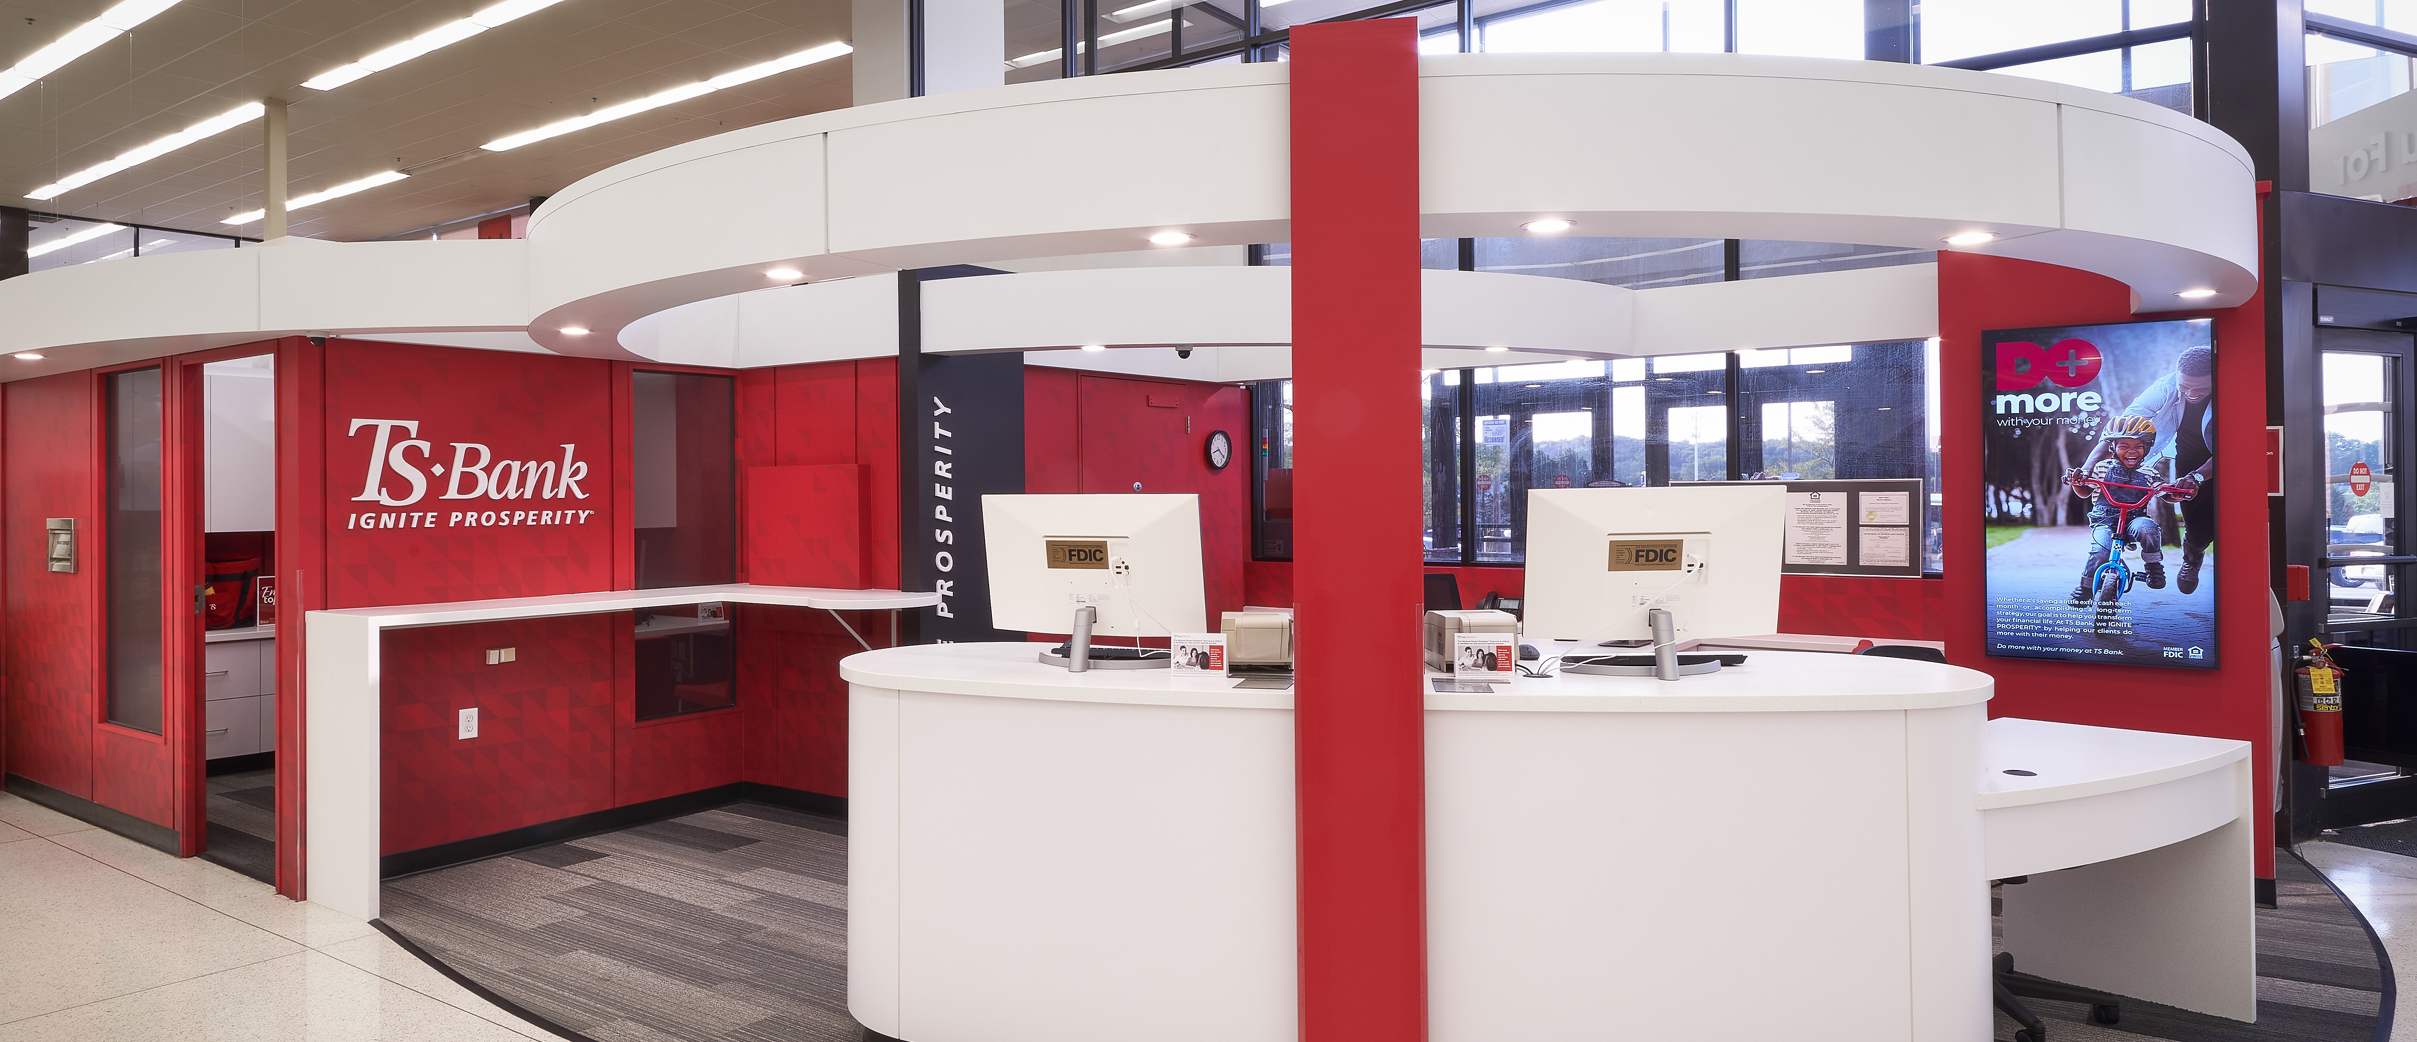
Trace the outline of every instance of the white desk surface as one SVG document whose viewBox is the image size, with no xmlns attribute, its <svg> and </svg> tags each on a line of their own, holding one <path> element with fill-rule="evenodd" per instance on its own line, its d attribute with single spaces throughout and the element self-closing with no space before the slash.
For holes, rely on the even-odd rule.
<svg viewBox="0 0 2417 1042">
<path fill-rule="evenodd" d="M 836 610 L 891 610 L 938 605 L 938 593 L 885 590 L 855 590 L 739 584 L 721 585 L 592 593 L 315 611 L 310 614 L 368 619 L 381 628 L 446 624 L 579 614 L 704 602 L 725 602 L 797 606 Z"/>
<path fill-rule="evenodd" d="M 2202 774 L 2246 758 L 2252 745 L 2243 741 L 2002 717 L 1989 722 L 1977 805 L 1983 810 L 2054 802 L 2143 788 Z M 2036 772 L 2029 777 L 2004 774 L 2009 768 Z"/>
<path fill-rule="evenodd" d="M 1957 667 L 1897 659 L 1790 652 L 1754 652 L 1745 665 L 1669 683 L 1643 678 L 1562 675 L 1551 679 L 1518 678 L 1490 694 L 1423 694 L 1428 710 L 1559 712 L 1822 712 L 1930 709 L 1984 702 L 1991 696 L 1992 680 L 1985 674 Z M 1220 677 L 1178 678 L 1166 670 L 1096 670 L 1077 674 L 1036 661 L 1043 644 L 968 644 L 906 646 L 859 653 L 841 661 L 841 674 L 848 682 L 881 689 L 1066 701 L 1238 708 L 1292 708 L 1294 691 L 1235 690 L 1236 680 Z"/>
</svg>

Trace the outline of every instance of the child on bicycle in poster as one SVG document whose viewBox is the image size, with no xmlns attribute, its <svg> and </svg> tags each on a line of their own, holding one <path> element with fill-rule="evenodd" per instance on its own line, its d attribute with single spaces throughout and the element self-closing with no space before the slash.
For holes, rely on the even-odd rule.
<svg viewBox="0 0 2417 1042">
<path fill-rule="evenodd" d="M 2094 504 L 2087 518 L 2092 533 L 2091 551 L 2069 603 L 2074 607 L 2088 607 L 2093 597 L 2094 576 L 2106 564 L 2118 541 L 2133 541 L 2140 545 L 2146 585 L 2153 590 L 2165 588 L 2161 527 L 2147 506 L 2154 493 L 2144 490 L 2163 484 L 2148 468 L 2147 455 L 2158 434 L 2154 421 L 2148 416 L 2128 414 L 2114 418 L 2101 437 L 2112 455 L 2096 464 L 2086 476 L 2078 467 L 2066 475 L 2066 482 L 2076 495 Z M 2115 494 L 2108 486 L 2136 486 Z"/>
</svg>

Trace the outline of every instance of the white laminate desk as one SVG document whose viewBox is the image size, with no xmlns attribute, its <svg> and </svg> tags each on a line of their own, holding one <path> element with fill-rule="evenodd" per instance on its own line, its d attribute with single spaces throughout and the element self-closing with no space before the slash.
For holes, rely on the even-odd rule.
<svg viewBox="0 0 2417 1042">
<path fill-rule="evenodd" d="M 574 615 L 709 602 L 798 606 L 827 610 L 863 645 L 865 640 L 837 612 L 895 610 L 938 604 L 937 593 L 727 584 L 719 585 L 316 611 L 306 612 L 306 822 L 309 900 L 366 920 L 378 917 L 381 843 L 381 759 L 380 634 L 388 629 Z"/>
<path fill-rule="evenodd" d="M 1668 684 L 1644 678 L 1573 677 L 1517 681 L 1502 695 L 1403 694 L 1426 704 L 1429 1035 L 1437 1042 L 1530 1038 L 1973 1040 L 1988 1038 L 1990 938 L 1980 816 L 1973 801 L 1991 680 L 1970 670 L 1905 660 L 1761 651 L 1744 667 Z M 1230 681 L 1131 671 L 1073 674 L 1034 662 L 1032 644 L 961 644 L 880 650 L 850 657 L 850 1010 L 871 1029 L 912 1042 L 999 1042 L 1030 1039 L 1290 1042 L 1297 1030 L 1292 692 L 1236 691 Z"/>
<path fill-rule="evenodd" d="M 1983 717 L 1992 682 L 1977 671 L 1896 659 L 1757 651 L 1745 667 L 1681 681 L 1575 676 L 1513 682 L 1499 694 L 1416 694 L 1426 705 L 1429 1030 L 1435 1042 L 1528 1038 L 1980 1040 L 1990 1037 L 1988 881 L 2006 874 L 2035 873 L 2005 890 L 2007 937 L 2026 971 L 2241 1019 L 2254 1015 L 2245 743 Z M 1235 691 L 1231 681 L 1134 670 L 1075 674 L 1034 662 L 1034 644 L 961 644 L 888 649 L 850 657 L 850 1010 L 871 1029 L 911 1042 L 1194 1040 L 1288 1042 L 1297 1024 L 1292 691 Z M 2111 968 L 2090 953 L 2102 944 L 2136 966 Z"/>
</svg>

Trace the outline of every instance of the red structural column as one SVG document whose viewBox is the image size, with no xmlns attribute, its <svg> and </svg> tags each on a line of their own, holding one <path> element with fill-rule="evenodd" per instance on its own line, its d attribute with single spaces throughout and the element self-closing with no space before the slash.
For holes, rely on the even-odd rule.
<svg viewBox="0 0 2417 1042">
<path fill-rule="evenodd" d="M 1425 1037 L 1421 609 L 1420 296 L 1417 65 L 1414 21 L 1403 18 L 1298 26 L 1291 35 L 1291 206 L 1294 334 L 1295 602 L 1300 637 L 1296 694 L 1301 1035 L 1304 1042 L 1359 1040 L 1411 1042 Z"/>
</svg>

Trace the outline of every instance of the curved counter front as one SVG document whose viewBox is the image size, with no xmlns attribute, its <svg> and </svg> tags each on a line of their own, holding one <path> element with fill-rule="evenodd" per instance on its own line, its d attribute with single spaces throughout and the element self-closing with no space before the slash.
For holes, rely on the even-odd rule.
<svg viewBox="0 0 2417 1042">
<path fill-rule="evenodd" d="M 1983 1039 L 1989 1036 L 1987 888 L 1975 791 L 1990 678 L 1975 671 L 1898 659 L 1757 652 L 1745 666 L 1683 681 L 1574 676 L 1513 682 L 1500 695 L 1418 695 L 1426 705 L 1429 1034 L 1438 1042 L 1509 1038 Z M 879 650 L 850 657 L 850 1009 L 868 1028 L 910 1042 L 1001 1042 L 1011 1040 L 1281 1042 L 1297 1037 L 1292 695 L 1149 671 L 1071 673 L 1035 662 L 1036 644 L 949 644 Z"/>
</svg>

